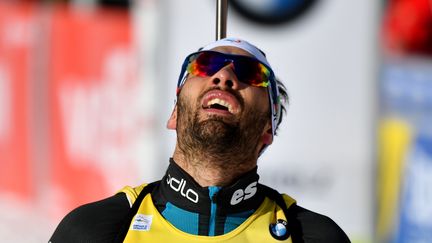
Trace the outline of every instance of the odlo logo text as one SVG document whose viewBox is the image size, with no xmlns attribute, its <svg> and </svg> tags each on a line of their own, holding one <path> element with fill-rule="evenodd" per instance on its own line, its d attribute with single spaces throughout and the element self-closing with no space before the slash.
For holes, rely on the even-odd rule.
<svg viewBox="0 0 432 243">
<path fill-rule="evenodd" d="M 247 186 L 243 191 L 243 189 L 239 189 L 234 192 L 231 199 L 230 203 L 231 205 L 235 205 L 241 202 L 241 201 L 249 199 L 255 195 L 257 191 L 257 182 L 253 182 Z"/>
<path fill-rule="evenodd" d="M 190 188 L 186 190 L 185 191 L 186 181 L 183 179 L 179 180 L 173 177 L 169 174 L 168 173 L 167 179 L 167 183 L 174 191 L 179 192 L 182 196 L 195 203 L 196 203 L 199 201 L 199 197 L 197 192 Z"/>
</svg>

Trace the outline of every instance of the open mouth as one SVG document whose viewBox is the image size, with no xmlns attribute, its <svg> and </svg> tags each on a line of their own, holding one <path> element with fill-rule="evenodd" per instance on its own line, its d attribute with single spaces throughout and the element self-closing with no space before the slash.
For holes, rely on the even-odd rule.
<svg viewBox="0 0 432 243">
<path fill-rule="evenodd" d="M 202 108 L 209 111 L 210 112 L 217 112 L 221 114 L 231 115 L 235 114 L 239 112 L 239 104 L 235 97 L 229 93 L 218 90 L 213 90 L 208 92 L 207 92 L 202 101 Z"/>
<path fill-rule="evenodd" d="M 203 108 L 208 109 L 208 108 L 220 110 L 231 112 L 229 113 L 233 113 L 232 105 L 227 102 L 224 100 L 217 98 L 216 99 L 212 99 L 208 101 L 206 107 Z"/>
</svg>

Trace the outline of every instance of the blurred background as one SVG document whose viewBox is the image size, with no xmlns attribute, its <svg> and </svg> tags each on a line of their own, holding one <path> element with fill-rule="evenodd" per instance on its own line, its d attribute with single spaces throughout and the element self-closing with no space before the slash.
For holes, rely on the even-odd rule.
<svg viewBox="0 0 432 243">
<path fill-rule="evenodd" d="M 184 56 L 215 40 L 216 0 L 45 0 L 0 0 L 0 238 L 5 242 L 47 242 L 62 217 L 78 205 L 108 197 L 127 185 L 135 185 L 159 179 L 167 166 L 175 144 L 175 132 L 166 130 L 165 125 L 174 104 L 176 83 Z M 260 181 L 293 196 L 301 206 L 331 216 L 347 233 L 353 242 L 432 242 L 432 0 L 324 0 L 230 0 L 227 35 L 246 39 L 264 50 L 277 76 L 284 81 L 290 96 L 288 112 L 273 144 L 259 160 Z"/>
</svg>

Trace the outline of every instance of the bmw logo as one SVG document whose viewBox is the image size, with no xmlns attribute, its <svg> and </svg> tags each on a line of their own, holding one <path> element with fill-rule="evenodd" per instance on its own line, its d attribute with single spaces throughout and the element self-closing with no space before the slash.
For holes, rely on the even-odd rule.
<svg viewBox="0 0 432 243">
<path fill-rule="evenodd" d="M 271 24 L 271 25 L 284 23 L 292 21 L 297 19 L 313 6 L 316 0 L 230 0 L 229 2 L 233 8 L 243 16 L 250 20 L 263 24 Z"/>
<path fill-rule="evenodd" d="M 280 219 L 279 218 L 275 224 L 270 224 L 269 228 L 270 232 L 270 233 L 275 239 L 280 240 L 286 240 L 290 235 L 287 228 L 287 221 Z"/>
</svg>

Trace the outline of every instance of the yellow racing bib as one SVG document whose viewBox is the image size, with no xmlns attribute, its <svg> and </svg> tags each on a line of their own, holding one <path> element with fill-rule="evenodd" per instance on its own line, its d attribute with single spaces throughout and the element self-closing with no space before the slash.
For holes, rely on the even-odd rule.
<svg viewBox="0 0 432 243">
<path fill-rule="evenodd" d="M 181 231 L 168 222 L 159 212 L 155 207 L 150 192 L 143 199 L 137 212 L 130 223 L 124 242 L 129 243 L 145 242 L 150 243 L 172 242 L 181 243 L 215 242 L 226 243 L 261 242 L 292 242 L 291 237 L 282 237 L 287 234 L 284 232 L 290 229 L 284 228 L 287 224 L 287 219 L 282 210 L 276 203 L 268 198 L 265 199 L 261 205 L 248 219 L 235 229 L 230 232 L 223 235 L 213 236 L 208 236 L 194 235 Z M 125 192 L 132 206 L 140 193 L 146 185 L 144 184 L 136 188 L 128 187 L 123 188 L 121 192 Z M 287 195 L 283 194 L 283 198 L 288 208 L 296 201 Z"/>
</svg>

